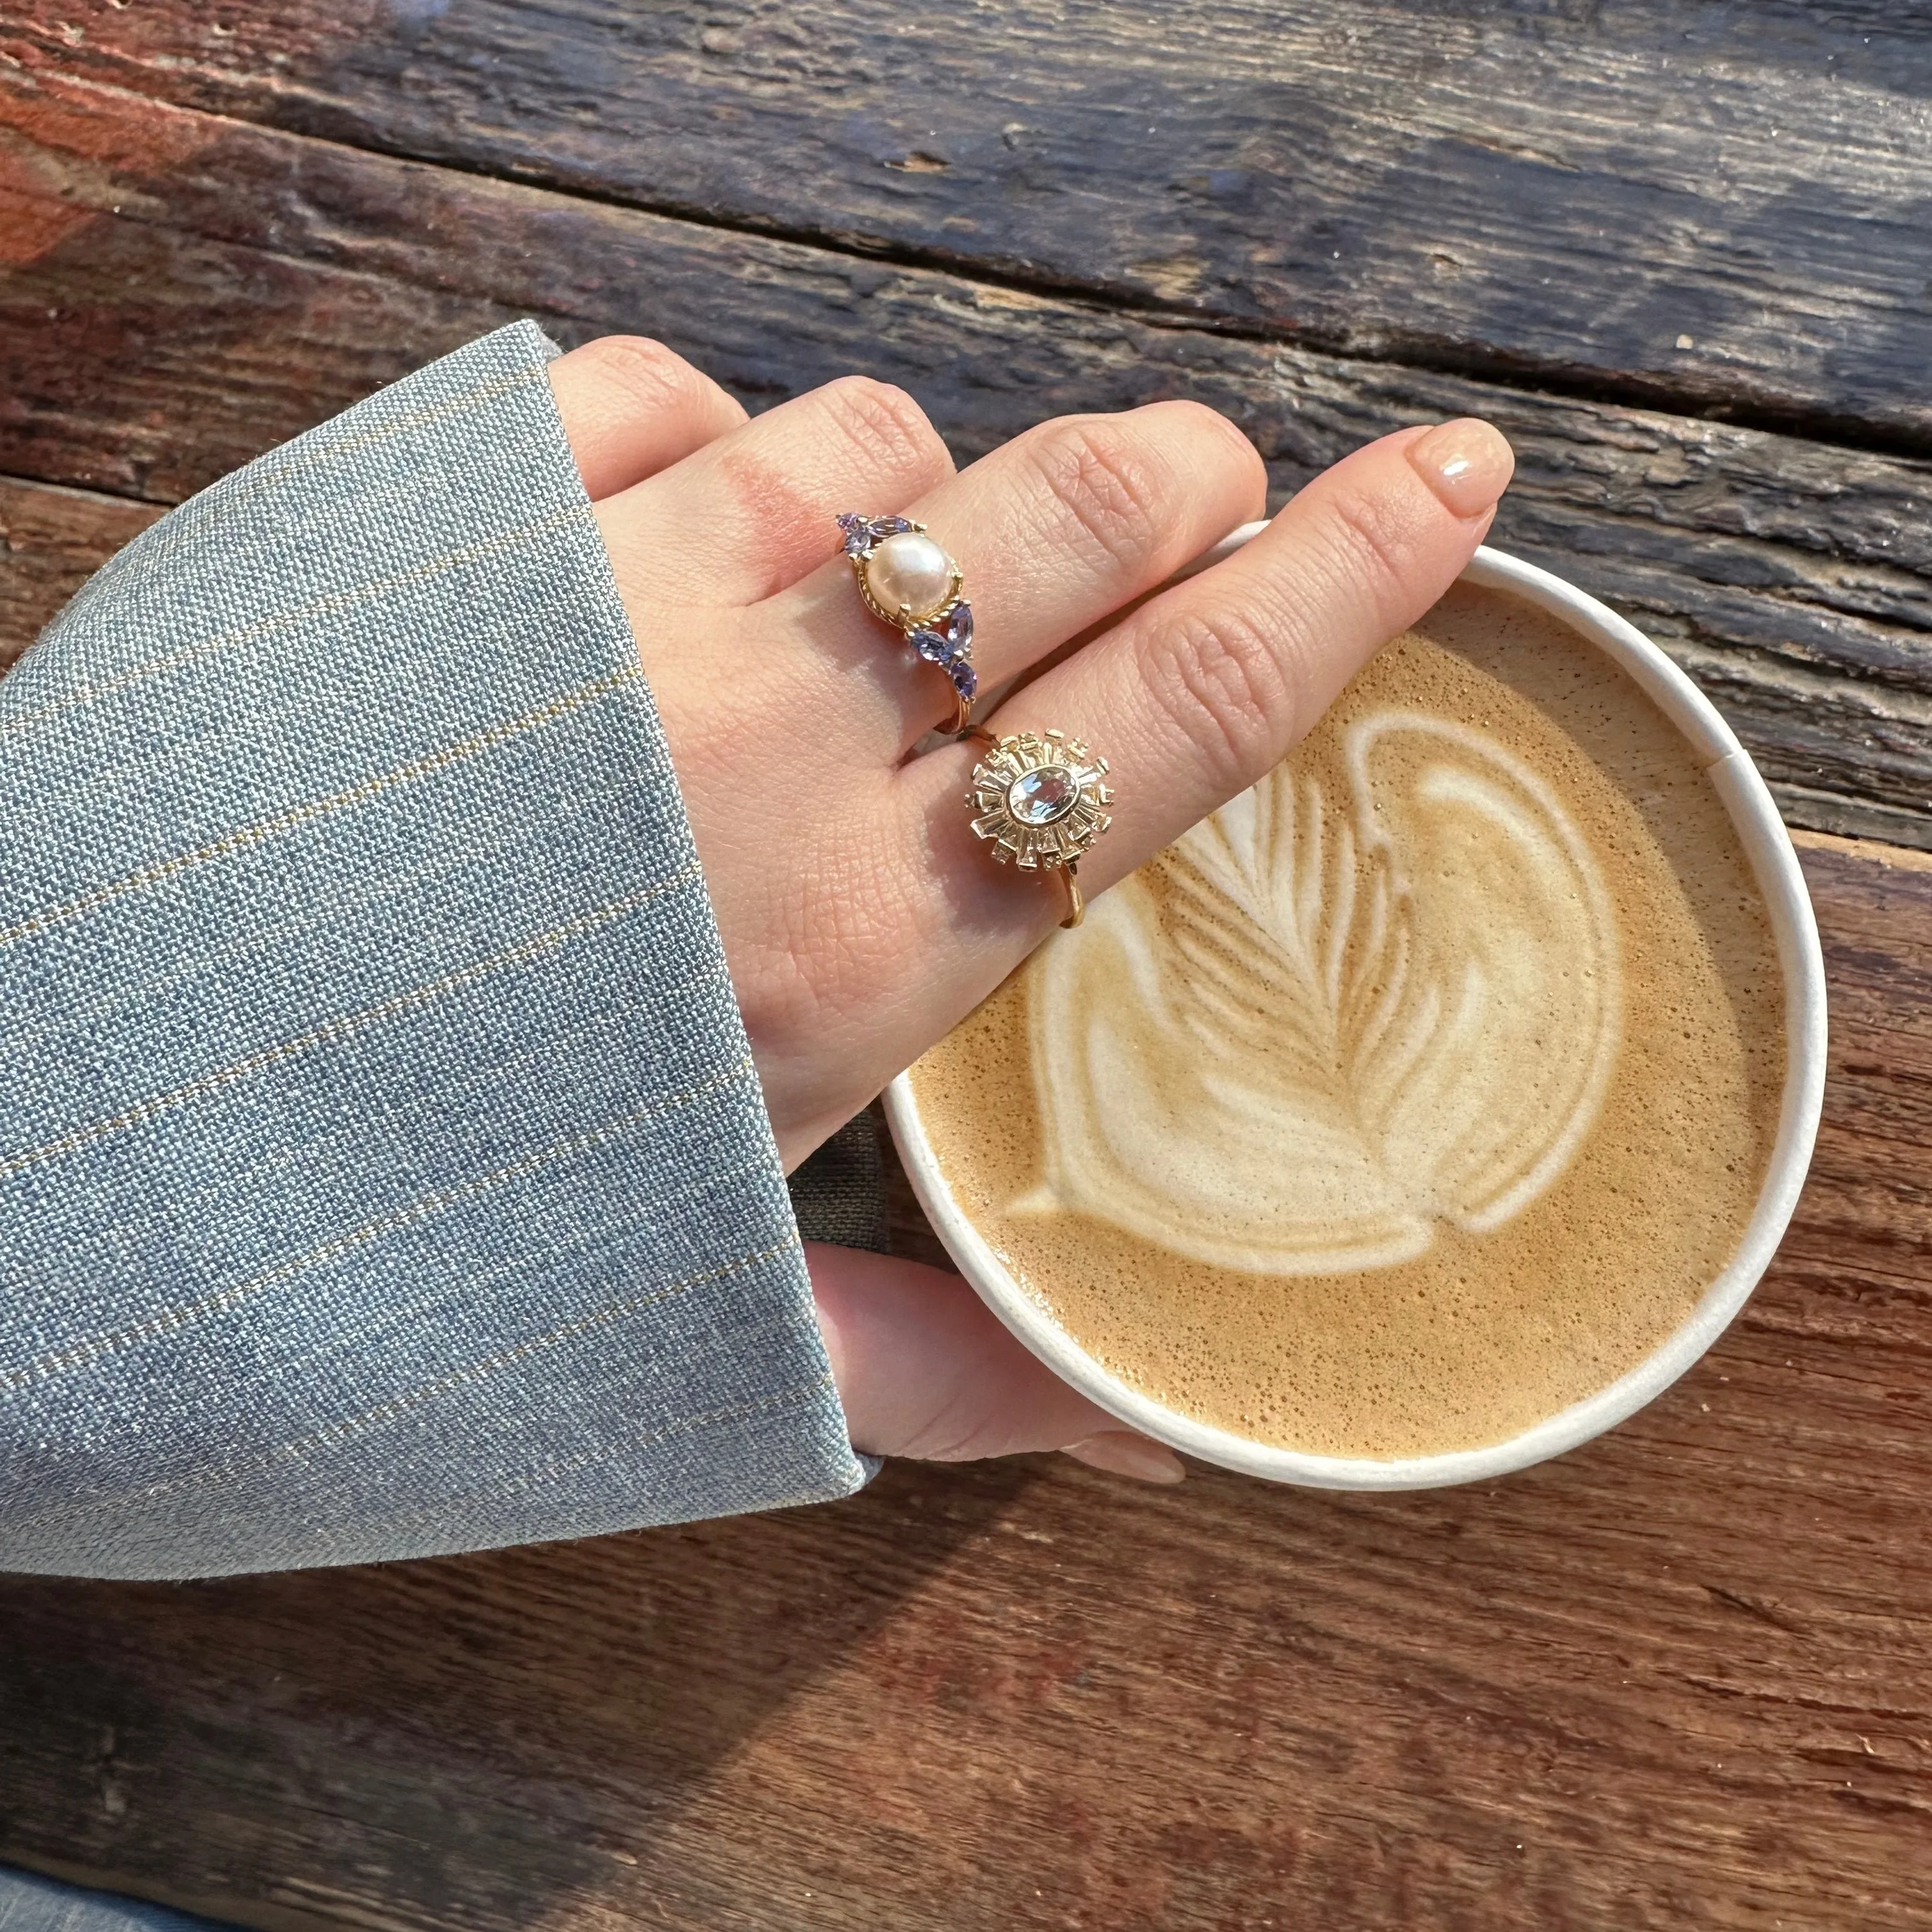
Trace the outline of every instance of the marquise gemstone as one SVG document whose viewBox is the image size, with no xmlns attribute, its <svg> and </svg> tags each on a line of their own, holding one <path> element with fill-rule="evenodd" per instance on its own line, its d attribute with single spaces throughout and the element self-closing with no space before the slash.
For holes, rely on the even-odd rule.
<svg viewBox="0 0 1932 1932">
<path fill-rule="evenodd" d="M 1079 800 L 1080 787 L 1075 773 L 1065 766 L 1049 765 L 1026 772 L 1012 782 L 1007 793 L 1008 808 L 1014 819 L 1022 824 L 1036 826 L 1054 823 L 1070 812 Z"/>
</svg>

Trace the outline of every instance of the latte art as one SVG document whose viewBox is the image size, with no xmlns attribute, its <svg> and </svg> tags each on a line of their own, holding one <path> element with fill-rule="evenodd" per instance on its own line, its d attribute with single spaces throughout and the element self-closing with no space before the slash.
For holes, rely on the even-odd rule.
<svg viewBox="0 0 1932 1932">
<path fill-rule="evenodd" d="M 1342 796 L 1285 766 L 1186 836 L 1144 875 L 1109 893 L 1042 962 L 1031 1011 L 1031 1059 L 1042 1125 L 1046 1184 L 1026 1207 L 1075 1209 L 1200 1262 L 1274 1274 L 1387 1267 L 1424 1252 L 1444 1223 L 1473 1233 L 1499 1227 L 1545 1192 L 1568 1165 L 1596 1118 L 1618 1051 L 1622 1015 L 1618 947 L 1608 892 L 1586 841 L 1548 785 L 1503 746 L 1471 726 L 1407 710 L 1380 710 L 1354 722 L 1342 738 Z"/>
</svg>

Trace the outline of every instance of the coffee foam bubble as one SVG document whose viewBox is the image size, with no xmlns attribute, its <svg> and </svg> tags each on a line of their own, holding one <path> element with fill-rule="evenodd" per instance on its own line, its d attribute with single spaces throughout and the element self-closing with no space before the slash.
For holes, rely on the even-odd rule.
<svg viewBox="0 0 1932 1932">
<path fill-rule="evenodd" d="M 1740 844 L 1689 746 L 1617 668 L 1560 622 L 1506 593 L 1462 586 L 1364 671 L 1287 764 L 1093 906 L 1084 927 L 1058 936 L 914 1070 L 914 1097 L 956 1199 L 1024 1288 L 1104 1365 L 1160 1402 L 1264 1442 L 1339 1455 L 1423 1454 L 1498 1441 L 1616 1379 L 1676 1328 L 1738 1243 L 1768 1157 L 1783 1071 L 1782 989 L 1770 928 Z"/>
</svg>

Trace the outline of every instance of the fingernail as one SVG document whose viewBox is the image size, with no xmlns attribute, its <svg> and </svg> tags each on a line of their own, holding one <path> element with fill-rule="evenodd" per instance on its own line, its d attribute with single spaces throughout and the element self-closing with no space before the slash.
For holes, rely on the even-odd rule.
<svg viewBox="0 0 1932 1932">
<path fill-rule="evenodd" d="M 1479 516 L 1493 507 L 1514 474 L 1514 452 L 1506 438 L 1491 424 L 1478 418 L 1460 418 L 1438 424 L 1408 445 L 1406 453 L 1410 463 L 1442 502 L 1456 516 L 1466 519 Z"/>
<path fill-rule="evenodd" d="M 1136 1434 L 1124 1432 L 1102 1432 L 1064 1448 L 1064 1454 L 1091 1467 L 1145 1482 L 1168 1486 L 1184 1480 L 1186 1471 L 1178 1456 L 1165 1446 Z"/>
</svg>

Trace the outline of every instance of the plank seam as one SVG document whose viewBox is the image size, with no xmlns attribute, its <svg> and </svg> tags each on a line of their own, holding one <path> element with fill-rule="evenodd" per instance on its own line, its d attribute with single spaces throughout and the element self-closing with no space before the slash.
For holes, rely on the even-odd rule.
<svg viewBox="0 0 1932 1932">
<path fill-rule="evenodd" d="M 1932 458 L 1932 438 L 1844 415 L 1732 399 L 1708 385 L 1658 383 L 1628 373 L 1619 377 L 1498 350 L 1489 354 L 1448 352 L 1439 338 L 1402 333 L 1363 344 L 1334 330 L 1288 328 L 1166 302 L 1080 278 L 1033 274 L 938 249 L 921 249 L 846 231 L 727 216 L 676 199 L 632 198 L 570 183 L 538 166 L 506 174 L 457 158 L 381 140 L 349 141 L 262 119 L 179 106 L 142 92 L 59 71 L 61 82 L 78 90 L 117 95 L 211 124 L 256 130 L 346 154 L 359 154 L 718 232 L 782 242 L 837 258 L 952 276 L 975 286 L 1071 304 L 1155 327 L 1321 353 L 1373 366 L 1479 380 L 1498 388 L 1714 422 L 1861 453 L 1922 459 Z"/>
</svg>

